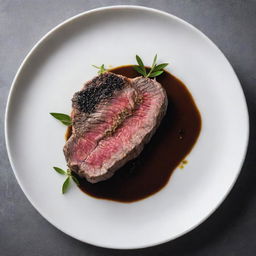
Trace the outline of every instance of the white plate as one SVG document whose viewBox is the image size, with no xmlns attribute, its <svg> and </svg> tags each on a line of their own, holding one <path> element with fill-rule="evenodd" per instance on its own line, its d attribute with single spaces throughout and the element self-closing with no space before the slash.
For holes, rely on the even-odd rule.
<svg viewBox="0 0 256 256">
<path fill-rule="evenodd" d="M 174 16 L 157 10 L 135 6 L 114 6 L 94 10 L 77 15 L 56 27 L 39 41 L 24 60 L 13 82 L 7 105 L 6 118 L 6 138 L 8 154 L 16 177 L 25 194 L 36 209 L 50 222 L 59 229 L 73 237 L 85 242 L 103 247 L 118 248 L 140 248 L 155 245 L 176 238 L 198 226 L 204 220 L 217 208 L 227 195 L 237 178 L 245 156 L 249 134 L 247 108 L 240 84 L 230 64 L 221 52 L 205 35 L 189 24 Z M 96 71 L 91 65 L 105 63 L 114 66 L 135 63 L 135 54 L 139 54 L 149 66 L 155 53 L 160 57 L 159 61 L 170 62 L 169 71 L 182 80 L 187 86 L 192 94 L 201 113 L 203 125 L 200 136 L 194 148 L 188 157 L 189 163 L 183 170 L 177 169 L 166 187 L 154 195 L 144 200 L 128 204 L 97 199 L 87 196 L 74 186 L 65 196 L 60 193 L 63 177 L 52 170 L 52 166 L 65 167 L 65 161 L 62 151 L 65 128 L 48 114 L 53 111 L 69 113 L 71 108 L 70 100 L 74 92 L 80 89 L 83 83 L 95 75 Z"/>
</svg>

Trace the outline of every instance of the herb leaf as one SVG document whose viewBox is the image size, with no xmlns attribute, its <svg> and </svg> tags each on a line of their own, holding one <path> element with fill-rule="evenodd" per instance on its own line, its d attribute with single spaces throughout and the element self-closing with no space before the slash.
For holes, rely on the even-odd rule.
<svg viewBox="0 0 256 256">
<path fill-rule="evenodd" d="M 136 59 L 139 66 L 142 70 L 144 74 L 146 74 L 146 70 L 143 62 L 141 58 L 137 55 L 136 54 Z"/>
<path fill-rule="evenodd" d="M 149 78 L 155 77 L 161 75 L 164 71 L 163 69 L 169 64 L 167 63 L 158 64 L 157 66 L 157 53 L 154 57 L 152 65 L 150 71 L 147 73 L 146 69 L 142 60 L 137 54 L 136 56 L 136 60 L 138 64 L 138 65 L 132 67 L 138 72 L 138 73 L 143 75 L 145 77 L 151 77 Z"/>
<path fill-rule="evenodd" d="M 157 56 L 157 54 L 156 54 L 153 60 L 152 67 L 152 69 L 154 69 L 156 64 Z"/>
<path fill-rule="evenodd" d="M 166 63 L 163 63 L 163 64 L 156 65 L 154 69 L 154 73 L 156 71 L 159 71 L 163 69 L 170 64 Z"/>
<path fill-rule="evenodd" d="M 72 125 L 71 117 L 65 114 L 59 113 L 50 113 L 52 116 L 61 122 L 65 125 L 69 126 Z"/>
<path fill-rule="evenodd" d="M 101 66 L 91 65 L 94 67 L 98 69 L 99 69 L 98 72 L 98 74 L 102 74 L 107 71 L 107 70 L 104 65 L 103 63 Z"/>
<path fill-rule="evenodd" d="M 74 175 L 73 177 L 72 173 L 70 169 L 67 169 L 67 171 L 65 171 L 62 169 L 58 167 L 53 167 L 54 170 L 60 174 L 65 175 L 67 177 L 64 182 L 62 186 L 62 194 L 63 194 L 67 191 L 69 186 L 70 186 L 71 180 L 72 179 L 78 186 L 80 185 L 78 180 Z"/>
<path fill-rule="evenodd" d="M 62 186 L 62 194 L 66 193 L 67 190 L 70 185 L 70 177 L 68 176 L 64 182 Z"/>
<path fill-rule="evenodd" d="M 144 76 L 146 75 L 146 72 L 139 66 L 133 66 L 133 67 L 136 71 Z"/>
<path fill-rule="evenodd" d="M 54 170 L 60 174 L 64 175 L 68 175 L 67 174 L 65 171 L 58 167 L 53 167 Z"/>
<path fill-rule="evenodd" d="M 152 73 L 147 76 L 149 77 L 155 77 L 160 75 L 165 71 L 160 70 L 162 71 L 157 71 Z"/>
</svg>

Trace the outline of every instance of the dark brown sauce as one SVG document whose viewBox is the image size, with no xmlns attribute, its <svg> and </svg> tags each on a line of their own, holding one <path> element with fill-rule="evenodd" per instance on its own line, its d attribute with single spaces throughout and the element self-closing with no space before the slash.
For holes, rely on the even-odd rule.
<svg viewBox="0 0 256 256">
<path fill-rule="evenodd" d="M 84 179 L 78 177 L 80 184 L 80 189 L 87 194 L 97 198 L 108 199 L 121 202 L 131 202 L 143 199 L 157 192 L 166 185 L 174 169 L 181 164 L 184 159 L 193 147 L 199 135 L 201 128 L 201 119 L 200 114 L 191 95 L 183 83 L 168 72 L 164 72 L 161 76 L 157 77 L 157 81 L 160 82 L 167 92 L 168 100 L 168 107 L 167 112 L 159 127 L 149 143 L 145 147 L 143 151 L 138 158 L 128 163 L 123 167 L 117 171 L 113 177 L 105 181 L 94 184 L 89 183 Z M 122 66 L 110 70 L 111 72 L 133 78 L 139 75 L 131 66 Z M 67 139 L 71 134 L 70 127 L 66 135 Z"/>
</svg>

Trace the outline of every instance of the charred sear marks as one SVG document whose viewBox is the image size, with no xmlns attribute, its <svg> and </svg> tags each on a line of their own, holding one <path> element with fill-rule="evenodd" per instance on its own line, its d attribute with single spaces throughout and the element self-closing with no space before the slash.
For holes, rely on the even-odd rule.
<svg viewBox="0 0 256 256">
<path fill-rule="evenodd" d="M 96 106 L 104 99 L 110 98 L 113 94 L 115 90 L 121 90 L 124 86 L 124 80 L 119 77 L 113 74 L 104 74 L 100 76 L 99 77 L 99 81 L 95 80 L 92 85 L 86 89 L 81 91 L 77 93 L 73 100 L 79 110 L 79 111 L 84 112 L 89 114 L 95 111 Z"/>
</svg>

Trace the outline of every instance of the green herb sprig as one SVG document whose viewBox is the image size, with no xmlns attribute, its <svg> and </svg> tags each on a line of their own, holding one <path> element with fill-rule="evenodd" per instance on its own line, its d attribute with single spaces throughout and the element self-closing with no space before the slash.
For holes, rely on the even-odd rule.
<svg viewBox="0 0 256 256">
<path fill-rule="evenodd" d="M 136 56 L 136 60 L 138 64 L 138 65 L 133 66 L 133 67 L 137 72 L 141 74 L 145 77 L 149 77 L 152 78 L 161 75 L 164 71 L 163 69 L 170 64 L 168 63 L 157 64 L 157 54 L 156 54 L 153 60 L 153 62 L 150 71 L 149 70 L 148 74 L 145 66 L 141 58 L 137 55 Z"/>
<path fill-rule="evenodd" d="M 70 116 L 65 114 L 59 113 L 50 113 L 50 115 L 51 115 L 56 119 L 58 120 L 65 125 L 68 126 L 72 125 L 72 121 Z"/>
<path fill-rule="evenodd" d="M 106 72 L 107 70 L 104 65 L 103 63 L 101 66 L 91 65 L 97 69 L 99 69 L 98 72 L 98 74 L 102 74 Z"/>
<path fill-rule="evenodd" d="M 62 175 L 68 176 L 67 177 L 64 182 L 62 186 L 62 194 L 66 193 L 68 189 L 69 188 L 71 183 L 71 178 L 79 187 L 79 182 L 78 180 L 72 173 L 68 168 L 67 171 L 65 171 L 62 169 L 58 167 L 53 167 L 54 170 L 58 173 Z"/>
</svg>

